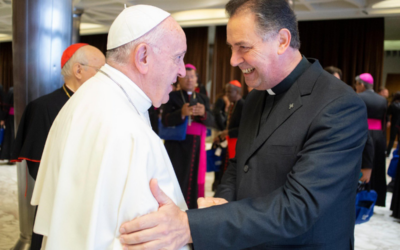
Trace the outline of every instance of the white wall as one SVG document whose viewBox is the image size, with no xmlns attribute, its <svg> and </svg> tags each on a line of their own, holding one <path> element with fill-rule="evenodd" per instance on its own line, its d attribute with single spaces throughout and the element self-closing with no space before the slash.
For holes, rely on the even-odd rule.
<svg viewBox="0 0 400 250">
<path fill-rule="evenodd" d="M 382 86 L 385 86 L 386 84 L 387 74 L 400 74 L 400 51 L 385 51 L 384 58 L 384 65 L 382 77 Z"/>
</svg>

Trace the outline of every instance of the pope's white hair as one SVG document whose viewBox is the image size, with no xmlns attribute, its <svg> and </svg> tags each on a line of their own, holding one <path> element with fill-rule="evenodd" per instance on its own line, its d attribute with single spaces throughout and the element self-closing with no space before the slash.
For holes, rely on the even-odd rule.
<svg viewBox="0 0 400 250">
<path fill-rule="evenodd" d="M 82 49 L 86 47 L 87 46 L 83 46 L 77 50 L 73 55 L 65 64 L 61 71 L 61 73 L 65 79 L 72 76 L 73 75 L 72 68 L 73 64 L 77 62 L 81 64 L 87 65 L 88 63 L 87 57 L 86 56 L 85 49 Z"/>
<path fill-rule="evenodd" d="M 135 50 L 138 45 L 142 43 L 145 43 L 151 46 L 156 53 L 160 52 L 158 45 L 165 34 L 166 26 L 165 28 L 167 22 L 163 21 L 163 22 L 141 37 L 128 43 L 113 49 L 107 51 L 106 58 L 107 62 L 111 61 L 117 64 L 124 65 L 128 64 L 131 53 Z"/>
</svg>

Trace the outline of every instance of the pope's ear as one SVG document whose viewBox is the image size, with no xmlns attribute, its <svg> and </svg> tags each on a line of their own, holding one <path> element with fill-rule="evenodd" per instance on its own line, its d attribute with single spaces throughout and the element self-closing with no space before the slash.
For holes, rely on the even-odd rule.
<svg viewBox="0 0 400 250">
<path fill-rule="evenodd" d="M 139 44 L 134 51 L 134 62 L 136 67 L 141 74 L 145 74 L 148 72 L 148 68 L 149 64 L 148 65 L 149 55 L 149 51 L 150 47 L 147 44 L 143 43 L 141 44 Z"/>
<path fill-rule="evenodd" d="M 76 78 L 80 80 L 82 79 L 82 75 L 83 67 L 80 63 L 76 62 L 78 63 L 74 63 L 72 67 L 72 72 L 75 77 Z"/>
<path fill-rule="evenodd" d="M 284 54 L 284 53 L 290 45 L 291 39 L 291 34 L 289 30 L 285 28 L 284 28 L 280 30 L 278 34 L 279 43 L 278 54 L 280 55 Z"/>
</svg>

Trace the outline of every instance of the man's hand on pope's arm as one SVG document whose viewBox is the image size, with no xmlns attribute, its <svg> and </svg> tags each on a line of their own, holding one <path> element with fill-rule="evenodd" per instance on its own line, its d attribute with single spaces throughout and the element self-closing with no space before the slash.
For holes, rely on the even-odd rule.
<svg viewBox="0 0 400 250">
<path fill-rule="evenodd" d="M 153 195 L 159 204 L 159 208 L 157 212 L 154 212 L 134 219 L 121 225 L 120 230 L 121 235 L 120 240 L 126 250 L 145 249 L 178 249 L 187 244 L 192 242 L 187 214 L 178 207 L 174 203 L 159 187 L 156 179 L 152 179 L 150 182 L 150 188 Z"/>
</svg>

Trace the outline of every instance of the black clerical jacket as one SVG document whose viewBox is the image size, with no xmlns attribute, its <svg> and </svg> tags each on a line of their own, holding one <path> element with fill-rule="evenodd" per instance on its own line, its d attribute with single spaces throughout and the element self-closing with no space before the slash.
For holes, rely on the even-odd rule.
<svg viewBox="0 0 400 250">
<path fill-rule="evenodd" d="M 272 109 L 265 124 L 257 134 L 266 91 L 253 90 L 247 98 L 243 110 L 237 144 L 236 157 L 231 161 L 215 196 L 227 199 L 230 203 L 209 208 L 187 211 L 191 233 L 196 250 L 215 249 L 269 249 L 346 250 L 354 248 L 355 194 L 360 171 L 362 153 L 367 137 L 367 119 L 365 105 L 351 88 L 323 70 L 318 61 L 310 60 L 312 64 L 293 84 L 286 92 L 276 95 Z"/>
<path fill-rule="evenodd" d="M 191 104 L 199 103 L 205 105 L 205 115 L 201 117 L 202 116 L 193 116 L 191 117 L 193 121 L 204 124 L 204 125 L 209 127 L 214 126 L 214 118 L 211 112 L 209 102 L 209 98 L 201 93 L 194 92 L 190 98 L 189 97 L 186 91 L 182 91 L 178 90 L 180 91 L 175 91 L 170 93 L 169 97 L 169 101 L 165 104 L 163 106 L 162 123 L 166 126 L 175 126 L 183 123 L 185 119 L 182 119 L 181 110 L 185 103 L 193 103 Z M 195 98 L 193 97 L 195 94 Z M 192 101 L 189 100 L 192 99 Z"/>
<path fill-rule="evenodd" d="M 44 148 L 47 137 L 48 134 L 53 122 L 61 109 L 69 99 L 68 95 L 72 96 L 73 92 L 66 87 L 62 87 L 53 92 L 36 99 L 28 104 L 24 111 L 19 125 L 15 142 L 12 152 L 11 158 L 13 162 L 18 162 L 23 160 L 27 160 L 28 168 L 31 175 L 36 180 L 39 165 Z"/>
</svg>

